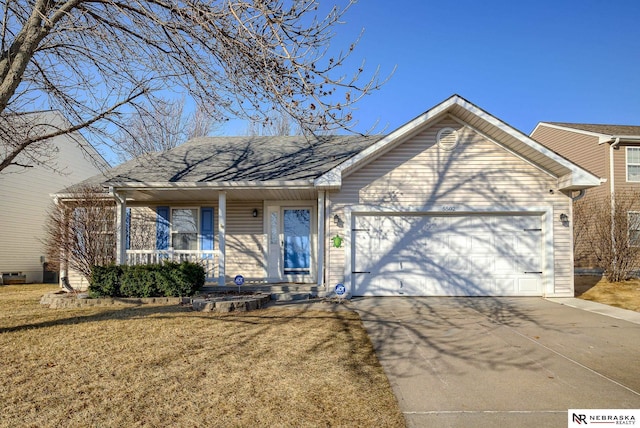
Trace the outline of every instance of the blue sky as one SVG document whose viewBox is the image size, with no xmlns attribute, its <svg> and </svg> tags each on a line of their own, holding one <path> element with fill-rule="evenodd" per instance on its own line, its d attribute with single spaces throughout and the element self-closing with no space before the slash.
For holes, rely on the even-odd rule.
<svg viewBox="0 0 640 428">
<path fill-rule="evenodd" d="M 352 57 L 356 63 L 365 58 L 367 67 L 371 72 L 379 64 L 383 76 L 398 67 L 390 81 L 379 91 L 363 99 L 354 115 L 359 121 L 358 130 L 364 131 L 377 120 L 390 132 L 452 95 L 456 93 L 528 135 L 539 121 L 626 124 L 640 124 L 640 1 L 617 0 L 551 1 L 522 2 L 518 1 L 404 1 L 360 0 L 346 15 L 346 24 L 336 28 L 335 46 L 347 46 L 364 28 L 364 35 Z M 217 132 L 225 134 L 243 133 L 245 126 L 232 123 Z"/>
</svg>

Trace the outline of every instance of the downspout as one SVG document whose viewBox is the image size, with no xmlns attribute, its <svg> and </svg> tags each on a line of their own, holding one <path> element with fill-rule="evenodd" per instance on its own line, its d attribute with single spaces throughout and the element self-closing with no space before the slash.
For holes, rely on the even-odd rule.
<svg viewBox="0 0 640 428">
<path fill-rule="evenodd" d="M 613 143 L 610 144 L 609 157 L 610 164 L 609 167 L 610 189 L 611 213 L 611 233 L 612 251 L 613 257 L 612 262 L 614 270 L 616 269 L 617 253 L 616 249 L 615 234 L 615 200 L 614 171 L 614 149 L 620 142 L 620 137 L 616 137 Z"/>
</svg>

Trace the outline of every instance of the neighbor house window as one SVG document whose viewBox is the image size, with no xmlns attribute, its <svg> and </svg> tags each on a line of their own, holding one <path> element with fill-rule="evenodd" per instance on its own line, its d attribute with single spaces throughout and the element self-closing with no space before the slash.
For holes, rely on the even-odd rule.
<svg viewBox="0 0 640 428">
<path fill-rule="evenodd" d="M 628 231 L 629 241 L 632 246 L 640 246 L 640 212 L 628 212 Z"/>
<path fill-rule="evenodd" d="M 627 179 L 627 181 L 634 182 L 640 182 L 640 147 L 627 147 L 626 150 Z"/>
<path fill-rule="evenodd" d="M 172 209 L 171 218 L 171 245 L 174 250 L 198 250 L 198 209 L 178 208 Z"/>
</svg>

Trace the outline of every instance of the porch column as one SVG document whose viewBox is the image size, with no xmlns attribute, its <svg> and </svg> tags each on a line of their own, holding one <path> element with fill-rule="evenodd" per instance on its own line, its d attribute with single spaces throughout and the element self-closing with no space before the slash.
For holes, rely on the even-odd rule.
<svg viewBox="0 0 640 428">
<path fill-rule="evenodd" d="M 324 283 L 325 265 L 324 267 L 325 251 L 325 190 L 318 191 L 317 203 L 318 213 L 317 217 L 318 225 L 317 252 L 317 282 L 318 286 L 322 286 Z"/>
<path fill-rule="evenodd" d="M 60 243 L 60 263 L 59 286 L 64 289 L 63 278 L 68 278 L 68 264 L 66 244 L 68 241 L 68 237 L 70 232 L 69 227 L 69 210 L 61 200 L 57 196 L 53 199 L 57 209 L 61 210 L 61 213 L 63 221 L 62 239 L 62 243 Z"/>
<path fill-rule="evenodd" d="M 127 232 L 126 227 L 126 198 L 114 191 L 112 193 L 116 202 L 116 264 L 119 265 L 126 264 L 126 236 Z"/>
<path fill-rule="evenodd" d="M 218 227 L 219 237 L 218 241 L 219 249 L 218 253 L 219 269 L 218 285 L 223 286 L 225 285 L 225 267 L 226 239 L 226 191 L 219 191 L 218 202 Z"/>
</svg>

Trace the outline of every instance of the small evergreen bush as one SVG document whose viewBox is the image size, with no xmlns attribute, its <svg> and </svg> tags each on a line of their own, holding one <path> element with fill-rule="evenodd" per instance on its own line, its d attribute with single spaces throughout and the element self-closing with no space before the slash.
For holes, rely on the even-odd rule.
<svg viewBox="0 0 640 428">
<path fill-rule="evenodd" d="M 92 271 L 91 282 L 89 289 L 92 297 L 108 296 L 113 297 L 152 297 L 163 296 L 168 297 L 191 296 L 201 289 L 205 281 L 205 270 L 200 264 L 191 262 L 167 262 L 160 265 L 156 264 L 125 266 L 95 266 Z"/>
<path fill-rule="evenodd" d="M 113 265 L 109 265 L 107 266 L 94 266 L 91 271 L 90 284 L 88 290 L 91 297 L 101 297 L 106 296 L 113 297 L 117 297 L 121 296 L 120 291 L 120 282 L 122 275 L 122 270 L 123 266 Z"/>
<path fill-rule="evenodd" d="M 120 291 L 123 296 L 130 297 L 148 297 L 161 296 L 156 283 L 156 266 L 152 265 L 136 265 L 132 266 L 128 266 L 123 270 L 123 274 L 121 280 L 121 287 Z"/>
</svg>

